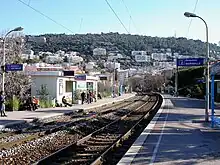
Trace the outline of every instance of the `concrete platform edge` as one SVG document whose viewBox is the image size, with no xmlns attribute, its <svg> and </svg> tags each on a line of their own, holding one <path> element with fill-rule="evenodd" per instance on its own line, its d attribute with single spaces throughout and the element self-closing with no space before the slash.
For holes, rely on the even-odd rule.
<svg viewBox="0 0 220 165">
<path fill-rule="evenodd" d="M 163 97 L 163 101 L 161 106 L 157 113 L 152 120 L 144 130 L 139 136 L 129 149 L 125 154 L 121 160 L 116 164 L 118 165 L 131 165 L 131 164 L 135 158 L 145 141 L 150 133 L 154 127 L 158 119 L 163 111 L 165 104 L 165 100 L 163 96 L 164 95 L 160 95 Z"/>
</svg>

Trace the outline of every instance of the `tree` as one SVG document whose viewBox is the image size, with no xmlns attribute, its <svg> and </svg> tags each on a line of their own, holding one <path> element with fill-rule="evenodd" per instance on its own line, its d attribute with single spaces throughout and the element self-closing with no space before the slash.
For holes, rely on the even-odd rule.
<svg viewBox="0 0 220 165">
<path fill-rule="evenodd" d="M 112 84 L 109 82 L 104 82 L 106 83 L 100 82 L 98 82 L 98 92 L 102 95 L 100 96 L 105 97 L 111 95 L 112 91 Z"/>
<path fill-rule="evenodd" d="M 203 79 L 204 77 L 204 67 L 191 67 L 193 68 L 188 68 L 180 70 L 178 73 L 178 91 L 180 95 L 184 95 L 185 96 L 189 94 L 190 94 L 194 97 L 201 98 L 203 98 L 205 94 L 205 84 L 196 82 L 199 79 Z M 174 76 L 171 78 L 172 82 L 175 82 L 175 78 Z M 173 83 L 170 84 L 173 86 L 175 86 L 175 84 Z"/>
<path fill-rule="evenodd" d="M 38 93 L 36 94 L 40 96 L 40 99 L 45 100 L 47 100 L 49 95 L 49 92 L 46 84 L 43 84 L 39 87 L 41 88 L 36 91 Z"/>
<path fill-rule="evenodd" d="M 81 54 L 85 54 L 84 59 L 85 62 L 92 61 L 98 61 L 101 59 L 107 57 L 93 56 L 93 49 L 99 47 L 105 48 L 108 51 L 116 51 L 124 56 L 125 56 L 126 62 L 121 62 L 121 68 L 127 69 L 127 68 L 135 66 L 140 66 L 140 63 L 136 62 L 131 55 L 131 51 L 136 50 L 147 50 L 150 54 L 153 48 L 164 49 L 171 47 L 172 53 L 178 53 L 182 55 L 192 56 L 194 55 L 201 56 L 205 56 L 206 52 L 206 47 L 205 43 L 199 40 L 194 40 L 181 37 L 180 38 L 168 37 L 169 38 L 161 37 L 156 37 L 133 35 L 128 34 L 110 33 L 103 33 L 99 34 L 77 34 L 73 35 L 57 34 L 45 34 L 39 36 L 47 38 L 47 43 L 40 43 L 34 42 L 30 43 L 30 45 L 34 51 L 34 52 L 38 53 L 40 51 L 48 51 L 54 53 L 58 50 L 72 51 L 76 51 Z M 213 57 L 217 56 L 220 52 L 220 48 L 215 44 L 210 44 L 210 56 Z M 102 68 L 102 62 L 97 64 Z"/>
<path fill-rule="evenodd" d="M 54 52 L 58 50 L 75 51 L 85 54 L 90 58 L 92 54 L 92 50 L 97 47 L 102 47 L 110 51 L 118 51 L 129 57 L 132 50 L 146 50 L 150 47 L 155 48 L 172 48 L 173 52 L 177 52 L 183 55 L 193 55 L 204 56 L 206 52 L 205 51 L 205 43 L 199 40 L 194 40 L 181 37 L 179 38 L 170 37 L 166 38 L 162 37 L 156 37 L 133 35 L 128 34 L 110 33 L 104 33 L 100 34 L 77 34 L 73 35 L 57 34 L 49 34 L 41 35 L 42 37 L 46 37 L 48 42 L 44 43 L 36 43 L 34 42 L 30 44 L 35 52 L 43 51 L 47 51 Z M 215 44 L 210 44 L 210 49 L 213 50 L 211 55 L 212 57 L 213 52 L 220 52 L 220 48 Z"/>
<path fill-rule="evenodd" d="M 35 57 L 36 58 L 30 59 L 23 59 L 22 61 L 25 63 L 31 64 L 40 62 L 40 59 L 39 59 Z"/>
<path fill-rule="evenodd" d="M 132 87 L 133 90 L 136 91 L 148 92 L 153 91 L 157 91 L 157 89 L 161 87 L 163 83 L 163 79 L 162 77 L 158 75 L 144 74 L 145 75 L 136 76 L 129 78 L 129 83 Z"/>
<path fill-rule="evenodd" d="M 19 72 L 9 72 L 5 74 L 5 91 L 6 97 L 10 99 L 14 96 L 16 96 L 21 100 L 27 99 L 26 98 L 28 93 L 30 93 L 30 89 L 31 83 L 30 78 L 23 72 Z M 23 36 L 22 36 L 18 34 L 14 34 L 9 36 L 8 36 L 6 40 L 6 47 L 5 51 L 6 59 L 6 64 L 18 63 L 22 63 L 21 54 L 24 44 L 22 41 Z M 3 53 L 1 50 L 0 56 L 1 60 L 3 57 Z M 2 85 L 2 80 L 1 83 L 1 87 Z"/>
</svg>

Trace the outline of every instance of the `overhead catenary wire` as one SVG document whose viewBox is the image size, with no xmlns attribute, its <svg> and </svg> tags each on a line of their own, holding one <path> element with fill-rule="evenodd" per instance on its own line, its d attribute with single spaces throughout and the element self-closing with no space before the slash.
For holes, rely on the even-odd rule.
<svg viewBox="0 0 220 165">
<path fill-rule="evenodd" d="M 188 38 L 189 31 L 192 23 L 192 18 L 191 18 L 189 23 L 186 35 L 186 38 Z M 199 0 L 196 0 L 195 7 L 194 5 L 193 13 L 195 13 Z"/>
<path fill-rule="evenodd" d="M 138 33 L 140 33 L 140 32 L 135 23 L 135 21 L 134 21 L 130 11 L 124 0 L 121 0 L 123 3 L 130 18 L 130 20 L 131 20 L 133 25 Z M 130 33 L 130 28 L 129 31 Z M 130 24 L 129 25 L 130 27 Z"/>
<path fill-rule="evenodd" d="M 53 22 L 58 25 L 62 27 L 68 31 L 72 33 L 74 33 L 72 30 L 60 23 L 48 16 L 42 12 L 37 9 L 36 9 L 27 3 L 21 0 L 18 0 L 19 2 L 30 8 L 41 15 Z"/>
<path fill-rule="evenodd" d="M 131 30 L 130 31 L 131 27 L 131 18 L 130 16 L 129 23 L 129 34 Z"/>
<path fill-rule="evenodd" d="M 128 34 L 130 34 L 130 33 L 127 28 L 126 28 L 124 24 L 120 18 L 112 7 L 108 1 L 109 0 L 105 0 L 109 7 L 117 18 L 119 20 L 120 24 L 121 24 Z"/>
<path fill-rule="evenodd" d="M 81 18 L 80 22 L 79 31 L 80 34 L 82 26 L 83 18 Z"/>
<path fill-rule="evenodd" d="M 17 0 L 26 6 L 30 8 L 34 11 L 38 13 L 44 17 L 45 17 L 56 24 L 62 27 L 68 31 L 74 34 L 74 32 L 72 30 L 65 26 L 53 19 L 42 12 L 36 9 L 27 3 L 23 2 L 25 1 L 19 0 Z M 101 34 L 100 33 L 101 38 L 103 38 L 105 40 L 109 41 L 110 44 L 114 45 L 109 39 Z M 81 24 L 82 24 L 83 19 L 81 19 Z M 81 29 L 81 25 L 80 26 L 80 31 Z"/>
</svg>

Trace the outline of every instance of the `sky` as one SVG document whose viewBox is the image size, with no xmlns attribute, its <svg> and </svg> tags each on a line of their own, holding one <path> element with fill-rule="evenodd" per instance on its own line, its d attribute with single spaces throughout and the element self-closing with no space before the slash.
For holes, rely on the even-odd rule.
<svg viewBox="0 0 220 165">
<path fill-rule="evenodd" d="M 67 34 L 113 32 L 137 34 L 150 36 L 167 37 L 175 36 L 178 37 L 186 37 L 190 39 L 197 39 L 205 41 L 205 25 L 201 20 L 193 17 L 189 31 L 190 18 L 184 17 L 184 11 L 193 12 L 197 0 L 108 0 L 108 1 L 126 28 L 124 28 L 112 11 L 105 0 L 20 0 L 48 16 L 58 23 L 55 23 L 17 0 L 1 0 L 0 19 L 1 17 L 0 31 L 4 32 L 10 29 L 20 26 L 24 28 L 24 33 L 28 35 L 35 35 L 49 33 L 65 33 Z M 218 43 L 220 40 L 220 34 L 219 30 L 220 24 L 219 18 L 220 12 L 220 0 L 198 0 L 195 13 L 203 18 L 207 22 L 209 29 L 209 41 L 212 43 Z M 132 21 L 130 18 L 131 15 Z"/>
</svg>

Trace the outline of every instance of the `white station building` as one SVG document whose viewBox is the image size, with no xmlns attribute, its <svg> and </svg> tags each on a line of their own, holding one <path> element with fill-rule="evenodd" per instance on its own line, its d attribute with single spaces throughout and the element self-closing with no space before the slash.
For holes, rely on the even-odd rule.
<svg viewBox="0 0 220 165">
<path fill-rule="evenodd" d="M 38 68 L 36 72 L 32 72 L 31 74 L 32 82 L 31 91 L 31 95 L 34 96 L 39 97 L 39 92 L 37 92 L 41 89 L 42 85 L 46 85 L 50 98 L 51 99 L 57 99 L 60 104 L 62 102 L 62 98 L 64 95 L 69 102 L 71 102 L 74 98 L 74 94 L 75 96 L 76 92 L 80 92 L 80 93 L 84 91 L 90 90 L 96 94 L 97 96 L 97 89 L 98 91 L 97 83 L 99 79 L 99 77 L 93 76 L 88 76 L 85 74 L 81 73 L 77 73 L 73 71 L 62 71 L 63 67 L 51 68 L 43 67 L 45 68 Z"/>
</svg>

